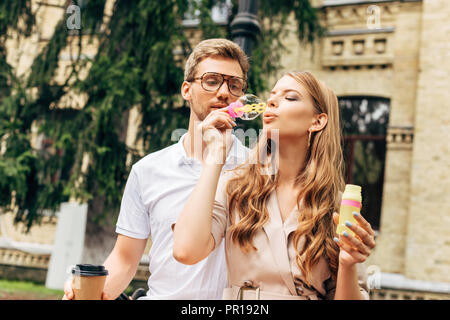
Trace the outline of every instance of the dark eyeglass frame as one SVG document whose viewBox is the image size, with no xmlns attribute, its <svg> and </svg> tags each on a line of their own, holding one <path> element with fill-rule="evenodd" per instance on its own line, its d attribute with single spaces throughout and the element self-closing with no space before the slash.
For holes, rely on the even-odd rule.
<svg viewBox="0 0 450 320">
<path fill-rule="evenodd" d="M 201 81 L 201 85 L 204 90 L 210 92 L 215 92 L 220 89 L 224 82 L 225 81 L 227 82 L 227 86 L 230 93 L 234 96 L 238 97 L 242 96 L 245 92 L 247 90 L 248 86 L 246 79 L 239 77 L 227 75 L 215 72 L 205 72 L 202 76 L 194 78 L 190 79 L 192 80 L 187 80 L 188 82 L 192 82 L 195 80 L 199 80 Z M 203 84 L 203 79 L 206 75 L 210 75 L 209 74 L 222 76 L 221 77 L 222 81 L 221 81 L 219 86 L 214 90 L 206 89 Z M 242 93 L 238 95 L 234 94 L 230 88 L 229 80 L 231 79 L 238 79 L 242 80 L 244 85 L 242 89 Z"/>
</svg>

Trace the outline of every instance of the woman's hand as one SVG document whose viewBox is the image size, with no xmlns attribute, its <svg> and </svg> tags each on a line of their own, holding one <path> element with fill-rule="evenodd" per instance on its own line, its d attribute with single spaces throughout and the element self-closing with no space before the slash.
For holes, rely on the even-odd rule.
<svg viewBox="0 0 450 320">
<path fill-rule="evenodd" d="M 217 164 L 223 164 L 226 158 L 227 153 L 232 144 L 231 130 L 236 124 L 227 112 L 228 106 L 211 112 L 198 126 L 197 129 L 202 133 L 202 138 L 206 145 L 206 150 L 205 159 L 210 162 Z"/>
<path fill-rule="evenodd" d="M 355 233 L 355 238 L 346 232 L 335 239 L 340 248 L 339 263 L 341 266 L 350 267 L 358 263 L 362 263 L 368 258 L 371 253 L 371 250 L 375 248 L 374 232 L 370 224 L 362 216 L 362 215 L 355 212 L 354 214 L 357 224 L 346 223 L 346 226 Z M 333 215 L 333 219 L 337 226 L 339 219 L 339 214 L 335 212 Z"/>
</svg>

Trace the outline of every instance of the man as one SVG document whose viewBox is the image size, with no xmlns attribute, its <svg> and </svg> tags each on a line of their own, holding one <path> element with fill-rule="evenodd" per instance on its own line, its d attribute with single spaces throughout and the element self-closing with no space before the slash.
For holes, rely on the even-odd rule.
<svg viewBox="0 0 450 320">
<path fill-rule="evenodd" d="M 226 267 L 223 243 L 207 258 L 194 265 L 188 266 L 177 262 L 172 255 L 173 234 L 171 229 L 200 176 L 204 160 L 202 151 L 204 144 L 197 124 L 205 119 L 211 112 L 220 117 L 224 110 L 218 110 L 237 100 L 245 92 L 247 74 L 249 67 L 248 60 L 244 52 L 233 42 L 223 39 L 212 39 L 203 41 L 197 45 L 187 60 L 185 68 L 185 79 L 181 88 L 181 94 L 190 106 L 190 118 L 188 132 L 182 136 L 179 142 L 162 150 L 148 155 L 133 165 L 125 188 L 116 229 L 118 236 L 115 246 L 104 263 L 108 273 L 102 299 L 115 299 L 125 290 L 134 276 L 145 249 L 148 237 L 151 236 L 152 246 L 149 255 L 149 266 L 150 276 L 148 282 L 149 289 L 144 299 L 221 299 L 223 290 L 226 285 Z M 230 151 L 225 161 L 224 170 L 229 170 L 240 164 L 246 159 L 248 151 L 234 135 Z M 63 299 L 74 299 L 70 280 L 65 283 L 65 295 Z"/>
</svg>

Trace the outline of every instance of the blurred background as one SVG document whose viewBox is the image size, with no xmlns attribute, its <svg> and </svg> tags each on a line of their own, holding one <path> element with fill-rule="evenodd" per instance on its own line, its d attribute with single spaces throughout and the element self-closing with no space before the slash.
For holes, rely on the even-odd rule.
<svg viewBox="0 0 450 320">
<path fill-rule="evenodd" d="M 114 230 L 124 186 L 132 164 L 145 155 L 176 142 L 182 129 L 187 129 L 189 109 L 179 94 L 183 76 L 184 62 L 194 46 L 203 39 L 221 37 L 232 39 L 244 48 L 250 57 L 249 91 L 265 98 L 278 77 L 288 70 L 309 70 L 332 88 L 339 98 L 346 167 L 346 182 L 361 185 L 363 192 L 363 214 L 377 232 L 377 246 L 365 265 L 370 275 L 371 299 L 450 299 L 450 104 L 450 41 L 449 6 L 447 0 L 178 0 L 91 0 L 77 1 L 55 0 L 0 0 L 0 299 L 58 299 L 62 297 L 62 284 L 69 275 L 70 266 L 79 263 L 103 263 L 113 246 L 116 236 Z M 129 291 L 146 285 L 148 274 L 148 251 L 152 244 L 150 240 Z M 240 129 L 261 128 L 261 121 L 237 124 Z"/>
</svg>

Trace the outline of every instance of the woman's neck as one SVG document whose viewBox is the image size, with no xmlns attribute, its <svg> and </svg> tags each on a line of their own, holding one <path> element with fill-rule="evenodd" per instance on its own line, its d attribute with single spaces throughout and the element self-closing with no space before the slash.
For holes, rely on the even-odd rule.
<svg viewBox="0 0 450 320">
<path fill-rule="evenodd" d="M 279 153 L 279 168 L 278 166 L 279 174 L 279 181 L 278 185 L 285 186 L 294 186 L 297 178 L 304 165 L 306 159 L 307 149 L 307 141 L 298 138 L 296 139 L 282 140 L 280 139 L 279 143 L 279 147 L 276 149 Z"/>
</svg>

